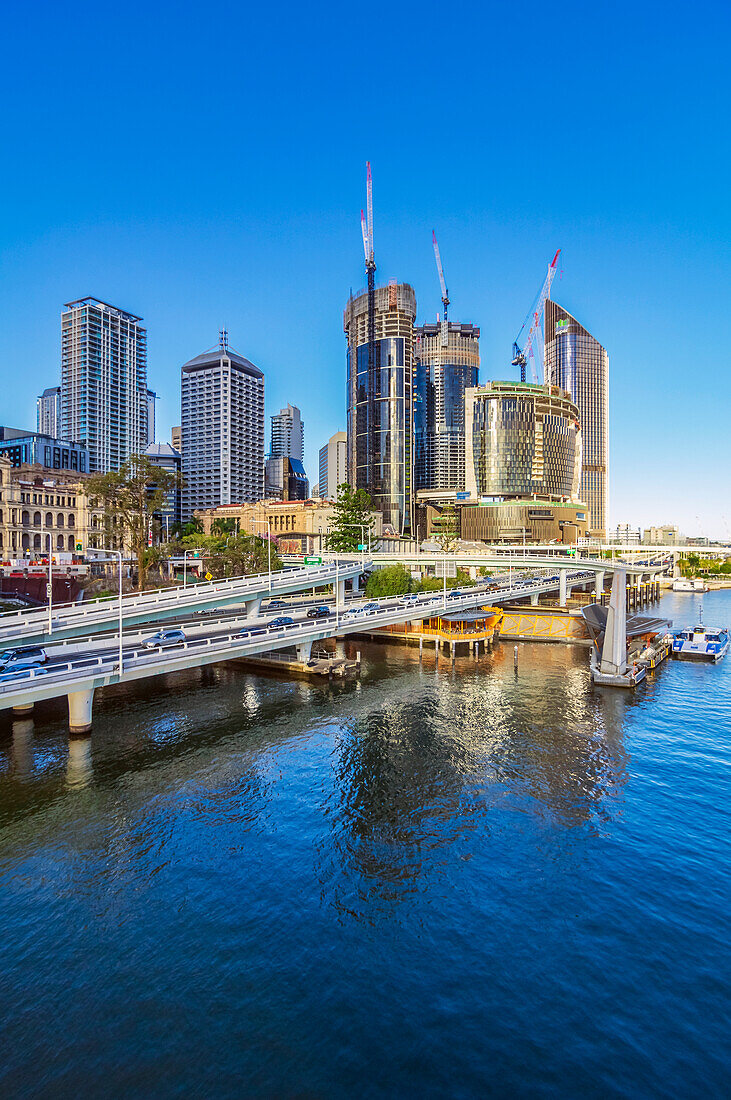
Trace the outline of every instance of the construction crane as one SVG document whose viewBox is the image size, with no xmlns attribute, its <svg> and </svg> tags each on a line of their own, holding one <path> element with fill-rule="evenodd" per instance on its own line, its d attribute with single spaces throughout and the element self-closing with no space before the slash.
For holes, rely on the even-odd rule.
<svg viewBox="0 0 731 1100">
<path fill-rule="evenodd" d="M 444 308 L 443 320 L 441 326 L 441 345 L 445 348 L 448 344 L 448 312 L 449 300 L 438 244 L 434 229 L 432 234 L 433 244 L 442 295 L 442 300 Z"/>
<path fill-rule="evenodd" d="M 526 370 L 528 359 L 531 359 L 531 372 L 534 382 L 544 381 L 544 365 L 545 335 L 542 328 L 545 301 L 550 298 L 551 285 L 556 272 L 558 257 L 561 250 L 558 248 L 549 266 L 545 280 L 525 319 L 513 344 L 512 366 L 520 366 L 521 382 L 526 382 Z M 521 335 L 530 322 L 529 331 L 521 346 Z M 536 359 L 539 359 L 540 375 L 536 365 Z"/>
<path fill-rule="evenodd" d="M 366 213 L 361 209 L 361 227 L 363 239 L 367 285 L 368 393 L 368 426 L 367 430 L 368 444 L 368 452 L 375 462 L 375 342 L 375 277 L 376 265 L 374 255 L 372 179 L 370 162 L 367 162 L 367 182 Z"/>
</svg>

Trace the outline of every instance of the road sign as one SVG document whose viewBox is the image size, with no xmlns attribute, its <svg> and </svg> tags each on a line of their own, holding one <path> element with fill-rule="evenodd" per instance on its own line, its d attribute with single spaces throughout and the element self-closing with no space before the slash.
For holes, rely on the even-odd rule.
<svg viewBox="0 0 731 1100">
<path fill-rule="evenodd" d="M 79 552 L 83 551 L 83 545 L 81 542 L 77 542 L 76 545 L 76 551 Z"/>
<path fill-rule="evenodd" d="M 304 564 L 311 565 L 318 565 L 322 564 L 322 557 L 309 557 L 305 556 L 304 559 Z"/>
<path fill-rule="evenodd" d="M 50 583 L 46 583 L 46 594 L 47 596 L 51 596 L 52 592 L 52 586 Z"/>
<path fill-rule="evenodd" d="M 360 551 L 365 551 L 368 547 L 364 544 L 359 544 L 357 548 L 359 552 Z"/>
<path fill-rule="evenodd" d="M 209 572 L 208 571 L 205 575 L 205 579 L 206 581 L 210 581 L 213 579 L 213 575 Z"/>
</svg>

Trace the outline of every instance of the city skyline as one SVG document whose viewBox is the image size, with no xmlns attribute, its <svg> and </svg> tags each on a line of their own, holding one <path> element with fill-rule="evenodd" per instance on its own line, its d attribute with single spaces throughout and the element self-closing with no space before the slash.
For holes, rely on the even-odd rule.
<svg viewBox="0 0 731 1100">
<path fill-rule="evenodd" d="M 473 30 L 505 48 L 492 50 L 488 74 L 464 71 L 457 42 L 445 46 L 456 125 L 446 128 L 439 171 L 424 173 L 413 153 L 440 115 L 443 81 L 423 82 L 417 59 L 429 44 L 435 8 L 396 15 L 393 42 L 406 35 L 401 103 L 409 123 L 408 143 L 365 118 L 356 142 L 343 143 L 354 64 L 337 46 L 358 39 L 355 13 L 345 13 L 325 39 L 296 14 L 276 28 L 279 47 L 272 64 L 256 56 L 243 76 L 207 81 L 221 33 L 272 36 L 275 24 L 266 12 L 251 19 L 213 4 L 195 37 L 180 29 L 168 51 L 157 48 L 169 30 L 168 9 L 144 10 L 146 32 L 121 55 L 93 47 L 114 25 L 104 12 L 74 30 L 50 4 L 32 27 L 22 11 L 9 11 L 7 32 L 18 44 L 2 75 L 11 111 L 5 150 L 18 168 L 1 182 L 0 232 L 5 248 L 0 280 L 6 319 L 0 331 L 0 373 L 7 389 L 5 422 L 33 428 L 37 395 L 57 381 L 59 313 L 64 301 L 90 292 L 144 317 L 149 334 L 149 379 L 159 396 L 157 439 L 165 442 L 178 418 L 177 371 L 225 323 L 235 345 L 267 375 L 267 412 L 297 402 L 308 425 L 305 465 L 312 477 L 322 443 L 345 425 L 342 298 L 363 284 L 359 218 L 364 160 L 374 163 L 379 281 L 394 276 L 417 290 L 417 323 L 432 323 L 442 307 L 430 236 L 436 227 L 455 316 L 481 327 L 481 381 L 518 378 L 509 366 L 512 341 L 557 246 L 563 250 L 552 295 L 607 348 L 610 358 L 610 525 L 676 523 L 690 533 L 730 537 L 714 456 L 730 415 L 725 350 L 711 337 L 713 317 L 723 316 L 731 259 L 719 244 L 730 236 L 724 186 L 728 150 L 716 140 L 724 95 L 719 72 L 709 70 L 701 26 L 662 26 L 660 49 L 647 54 L 647 41 L 657 42 L 657 18 L 649 8 L 631 12 L 632 36 L 622 30 L 621 9 L 608 29 L 599 12 L 566 7 L 581 44 L 569 76 L 557 62 L 566 26 L 536 5 L 529 14 L 473 9 Z M 93 88 L 96 112 L 117 121 L 134 116 L 138 154 L 120 170 L 114 126 L 89 133 L 84 155 L 76 158 L 46 111 L 51 87 L 70 102 L 85 102 Z M 643 447 L 655 454 L 694 432 L 693 454 L 654 478 L 651 494 L 637 476 L 637 396 L 642 409 Z M 530 141 L 541 83 L 549 90 L 557 134 L 531 168 Z M 532 79 L 515 80 L 512 41 L 530 24 L 533 34 L 521 58 Z M 394 62 L 393 45 L 378 42 L 368 64 L 378 76 Z M 30 362 L 34 385 L 16 385 L 19 364 Z M 182 75 L 204 58 L 196 93 Z M 711 4 L 712 24 L 723 32 L 729 11 Z M 682 63 L 683 89 L 663 75 Z M 308 98 L 318 106 L 319 126 L 310 126 Z M 21 64 L 30 53 L 38 60 L 33 77 Z M 210 156 L 219 146 L 227 150 L 221 167 Z M 675 137 L 683 131 L 685 155 L 678 158 Z M 237 140 L 244 114 L 247 141 Z"/>
</svg>

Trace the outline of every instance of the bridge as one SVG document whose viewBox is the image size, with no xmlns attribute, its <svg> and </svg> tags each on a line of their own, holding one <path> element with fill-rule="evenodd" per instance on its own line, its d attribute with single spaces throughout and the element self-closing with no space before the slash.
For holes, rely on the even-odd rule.
<svg viewBox="0 0 731 1100">
<path fill-rule="evenodd" d="M 187 611 L 194 612 L 214 608 L 244 606 L 247 618 L 257 618 L 264 597 L 287 595 L 305 589 L 331 584 L 337 585 L 343 603 L 345 582 L 359 577 L 363 571 L 363 562 L 353 561 L 352 555 L 347 560 L 207 583 L 198 583 L 159 589 L 140 594 L 127 594 L 122 597 L 121 608 L 123 628 L 142 623 L 172 621 Z M 120 617 L 119 600 L 115 597 L 104 597 L 52 609 L 50 625 L 48 608 L 0 613 L 0 648 L 9 645 L 41 644 L 76 637 L 82 637 L 118 626 Z"/>
<path fill-rule="evenodd" d="M 497 587 L 493 581 L 485 581 L 456 595 L 427 592 L 408 602 L 399 596 L 378 600 L 377 609 L 367 609 L 368 600 L 354 598 L 346 605 L 339 591 L 326 619 L 297 618 L 290 626 L 278 627 L 259 617 L 263 578 L 247 578 L 251 583 L 247 588 L 240 580 L 218 583 L 215 595 L 205 587 L 164 591 L 185 596 L 186 608 L 176 605 L 177 619 L 183 610 L 194 611 L 213 605 L 217 606 L 234 599 L 258 602 L 255 616 L 246 605 L 241 616 L 197 622 L 185 640 L 170 646 L 147 648 L 144 642 L 150 631 L 102 638 L 92 634 L 81 644 L 70 641 L 49 648 L 47 665 L 0 680 L 0 710 L 12 708 L 16 714 L 28 713 L 36 702 L 68 696 L 70 732 L 81 733 L 91 729 L 93 699 L 96 688 L 184 670 L 294 646 L 298 662 L 309 660 L 313 643 L 362 631 L 366 623 L 369 631 L 378 627 L 427 618 L 448 607 L 452 612 L 524 598 L 537 602 L 539 594 L 557 591 L 559 577 L 555 574 L 526 578 Z M 129 621 L 144 612 L 149 617 L 159 609 L 161 619 L 170 620 L 168 604 L 141 596 L 129 600 L 135 607 Z M 331 566 L 319 570 L 317 583 L 342 582 L 345 575 L 358 576 L 363 565 L 350 561 L 350 569 Z M 278 590 L 273 583 L 271 591 L 290 592 L 312 587 L 315 570 L 297 570 L 300 579 L 288 578 Z M 595 580 L 591 570 L 573 569 L 564 582 L 571 586 L 588 586 Z M 105 609 L 95 609 L 99 628 L 109 630 L 109 620 L 98 618 Z"/>
</svg>

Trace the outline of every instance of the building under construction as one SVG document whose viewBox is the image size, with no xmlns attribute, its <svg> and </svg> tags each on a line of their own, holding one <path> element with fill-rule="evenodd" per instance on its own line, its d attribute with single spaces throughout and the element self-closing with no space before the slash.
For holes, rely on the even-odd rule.
<svg viewBox="0 0 731 1100">
<path fill-rule="evenodd" d="M 392 283 L 350 297 L 344 312 L 344 329 L 348 343 L 347 358 L 348 408 L 347 412 L 348 480 L 351 486 L 367 490 L 383 520 L 398 535 L 411 533 L 412 455 L 412 403 L 414 324 L 416 313 L 416 295 L 411 285 Z"/>
<path fill-rule="evenodd" d="M 472 325 L 449 321 L 445 324 L 426 324 L 415 328 L 414 409 L 414 481 L 416 490 L 465 490 L 465 389 L 479 385 L 479 345 L 480 329 Z"/>
</svg>

